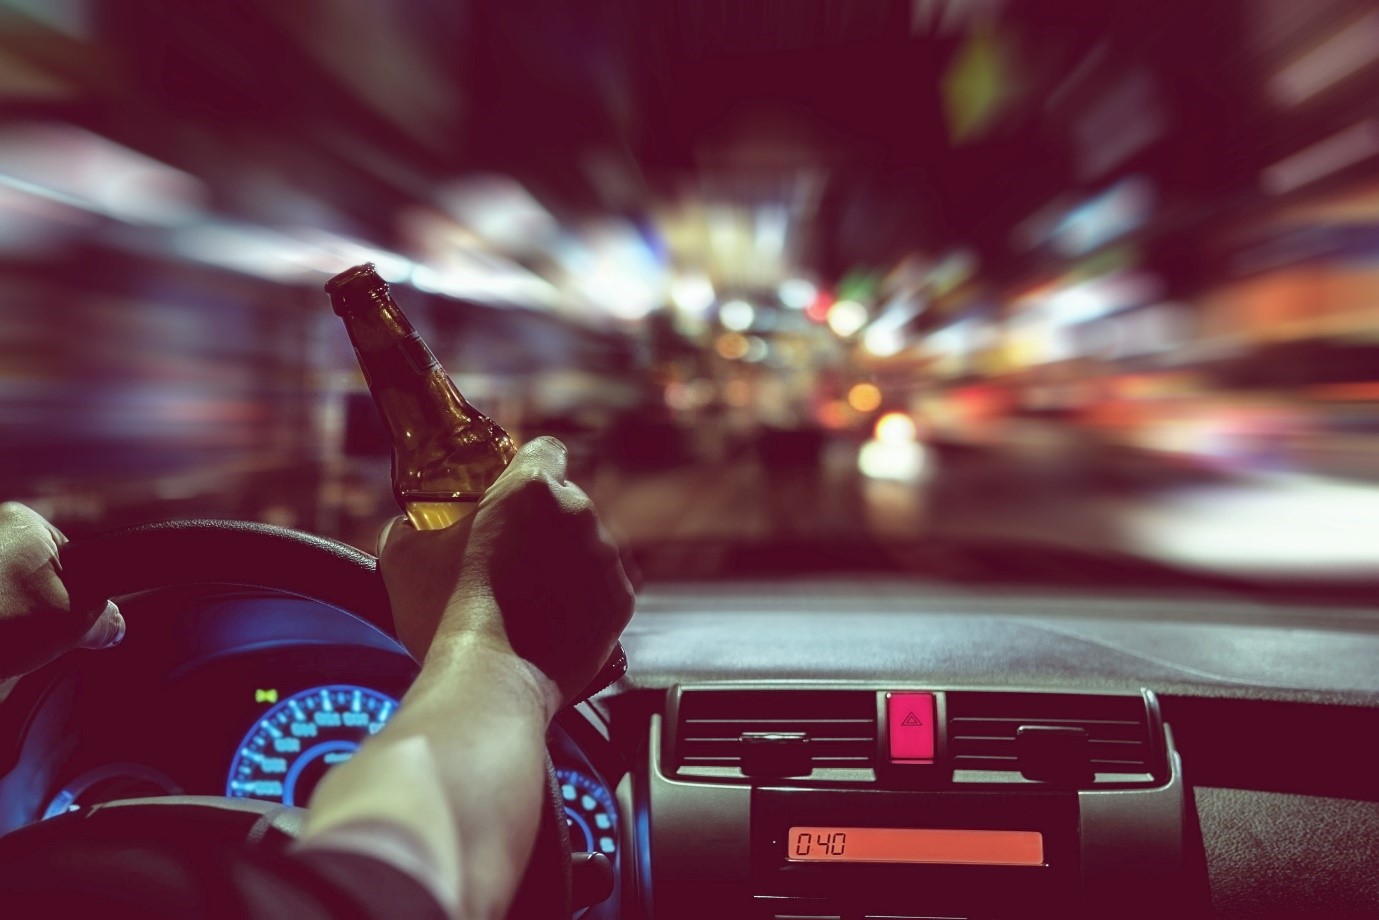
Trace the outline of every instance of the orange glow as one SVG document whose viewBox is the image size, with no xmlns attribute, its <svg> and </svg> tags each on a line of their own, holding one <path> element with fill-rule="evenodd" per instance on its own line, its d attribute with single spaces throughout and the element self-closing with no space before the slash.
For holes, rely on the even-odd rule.
<svg viewBox="0 0 1379 920">
<path fill-rule="evenodd" d="M 728 382 L 723 388 L 723 398 L 728 405 L 738 408 L 746 406 L 751 400 L 752 393 L 750 384 L 746 380 L 737 379 Z"/>
<path fill-rule="evenodd" d="M 715 351 L 722 357 L 730 360 L 741 359 L 748 353 L 750 345 L 746 337 L 735 331 L 721 335 L 715 342 Z"/>
<path fill-rule="evenodd" d="M 1038 866 L 1044 865 L 1043 839 L 1040 832 L 992 830 L 832 827 L 798 826 L 790 828 L 786 844 L 787 860 L 794 862 L 847 862 Z"/>
<path fill-rule="evenodd" d="M 868 413 L 874 411 L 881 405 L 882 395 L 880 391 L 875 385 L 868 383 L 859 383 L 851 387 L 847 395 L 847 402 L 855 410 L 861 413 Z"/>
<path fill-rule="evenodd" d="M 846 428 L 850 425 L 851 419 L 848 405 L 841 400 L 832 400 L 820 406 L 817 413 L 820 424 L 829 429 L 838 430 Z"/>
<path fill-rule="evenodd" d="M 1348 384 L 1321 385 L 1308 388 L 1307 392 L 1312 398 L 1322 400 L 1370 402 L 1379 402 L 1379 381 Z"/>
</svg>

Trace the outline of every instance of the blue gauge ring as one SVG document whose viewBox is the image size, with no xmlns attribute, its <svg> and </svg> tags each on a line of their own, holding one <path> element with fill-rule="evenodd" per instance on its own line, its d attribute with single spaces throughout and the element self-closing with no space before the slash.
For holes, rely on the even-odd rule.
<svg viewBox="0 0 1379 920">
<path fill-rule="evenodd" d="M 566 811 L 571 847 L 576 852 L 600 852 L 612 859 L 616 856 L 618 839 L 617 814 L 612 795 L 603 782 L 584 770 L 562 767 L 555 770 L 561 791 L 562 802 Z"/>
<path fill-rule="evenodd" d="M 380 730 L 397 709 L 398 701 L 370 688 L 338 683 L 304 690 L 279 701 L 259 717 L 244 736 L 231 759 L 226 782 L 226 796 L 262 799 L 290 806 L 307 804 L 317 783 L 331 767 L 350 758 L 364 739 Z"/>
</svg>

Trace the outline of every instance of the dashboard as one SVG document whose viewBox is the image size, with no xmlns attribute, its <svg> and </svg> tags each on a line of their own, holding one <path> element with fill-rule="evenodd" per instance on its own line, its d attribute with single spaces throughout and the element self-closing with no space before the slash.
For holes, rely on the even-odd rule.
<svg viewBox="0 0 1379 920">
<path fill-rule="evenodd" d="M 653 585 L 623 639 L 631 669 L 621 683 L 559 716 L 549 739 L 574 850 L 603 852 L 615 865 L 615 893 L 582 915 L 597 918 L 890 918 L 1379 916 L 1379 783 L 1372 768 L 1372 742 L 1379 730 L 1379 618 L 1369 609 L 1274 607 L 1226 598 L 1136 597 L 949 591 L 917 583 L 823 579 L 816 581 Z M 388 722 L 416 672 L 410 657 L 379 631 L 322 603 L 238 588 L 203 586 L 158 590 L 126 599 L 130 637 L 113 652 L 77 653 L 19 684 L 0 707 L 0 832 L 110 800 L 171 793 L 223 795 L 302 805 L 322 775 Z"/>
<path fill-rule="evenodd" d="M 217 795 L 304 807 L 321 777 L 387 723 L 416 675 L 416 664 L 396 643 L 372 627 L 318 602 L 232 588 L 152 591 L 122 604 L 132 626 L 126 641 L 111 655 L 78 653 L 39 674 L 35 686 L 20 685 L 0 708 L 0 733 L 15 749 L 0 753 L 0 832 L 119 799 L 169 795 Z M 612 788 L 626 771 L 596 710 L 586 706 L 561 713 L 547 740 L 566 814 L 572 850 L 602 853 L 619 866 L 622 824 Z M 618 915 L 615 898 L 583 914 L 589 920 Z"/>
</svg>

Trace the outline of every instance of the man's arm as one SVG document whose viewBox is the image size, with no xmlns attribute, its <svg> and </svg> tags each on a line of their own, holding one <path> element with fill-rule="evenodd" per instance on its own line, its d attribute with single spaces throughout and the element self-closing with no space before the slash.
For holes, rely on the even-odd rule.
<svg viewBox="0 0 1379 920">
<path fill-rule="evenodd" d="M 564 481 L 564 451 L 558 442 L 541 438 L 523 448 L 471 518 L 444 531 L 421 533 L 399 523 L 387 535 L 381 562 L 401 640 L 423 662 L 421 673 L 392 720 L 349 761 L 334 769 L 316 789 L 302 849 L 350 849 L 382 858 L 426 884 L 451 916 L 470 918 L 502 917 L 512 898 L 536 836 L 544 777 L 545 733 L 553 714 L 585 687 L 610 654 L 632 611 L 632 593 L 614 547 L 583 492 Z"/>
<path fill-rule="evenodd" d="M 357 755 L 328 774 L 313 796 L 303 847 L 357 849 L 389 861 L 426 885 L 450 916 L 468 918 L 503 917 L 532 849 L 539 817 L 547 725 L 561 703 L 553 682 L 513 653 L 469 636 L 440 640 L 432 646 L 420 676 L 386 729 L 361 748 Z"/>
</svg>

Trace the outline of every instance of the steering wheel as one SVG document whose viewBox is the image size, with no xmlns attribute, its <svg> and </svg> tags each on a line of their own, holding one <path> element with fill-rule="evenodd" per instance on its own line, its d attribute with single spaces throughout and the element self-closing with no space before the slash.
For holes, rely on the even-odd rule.
<svg viewBox="0 0 1379 920">
<path fill-rule="evenodd" d="M 391 610 L 375 558 L 346 544 L 287 528 L 248 522 L 199 520 L 141 525 L 70 543 L 61 551 L 62 575 L 76 609 L 86 609 L 113 598 L 158 588 L 207 584 L 250 586 L 295 595 L 330 605 L 396 638 Z M 113 802 L 30 825 L 0 839 L 0 859 L 8 846 L 26 848 L 50 839 L 120 841 L 135 839 L 173 843 L 191 833 L 218 840 L 272 848 L 287 845 L 301 829 L 306 810 L 252 800 L 207 796 L 174 796 Z M 568 920 L 572 913 L 571 854 L 560 790 L 548 755 L 546 787 L 537 838 L 508 917 Z M 626 670 L 621 646 L 581 699 L 608 686 Z M 594 874 L 612 876 L 605 859 Z"/>
</svg>

